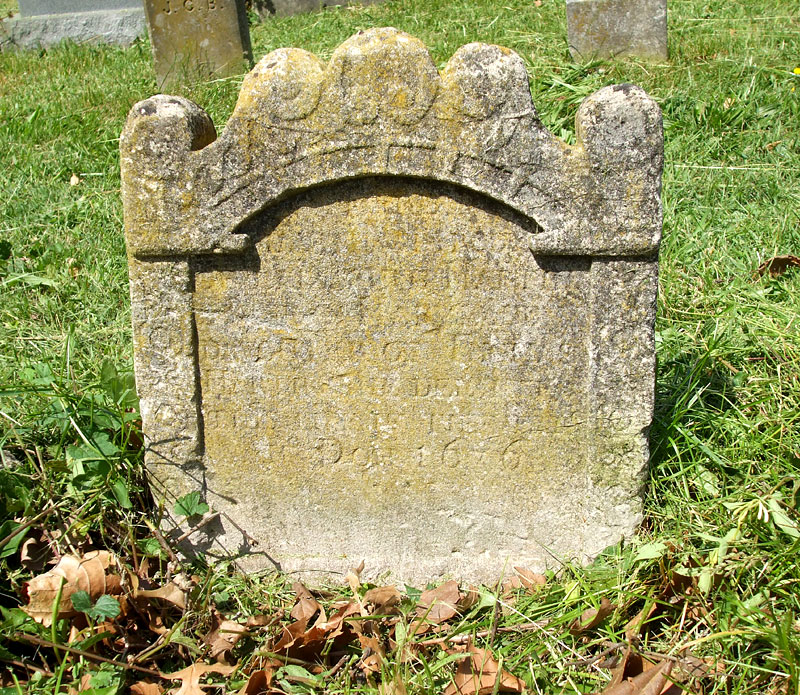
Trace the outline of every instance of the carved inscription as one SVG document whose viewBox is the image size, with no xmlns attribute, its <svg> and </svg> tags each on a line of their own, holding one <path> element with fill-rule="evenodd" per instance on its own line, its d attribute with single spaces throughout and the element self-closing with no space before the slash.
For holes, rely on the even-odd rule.
<svg viewBox="0 0 800 695">
<path fill-rule="evenodd" d="M 388 498 L 396 484 L 455 495 L 452 482 L 442 485 L 442 476 L 468 476 L 494 487 L 510 484 L 522 473 L 529 478 L 542 449 L 562 451 L 564 478 L 540 481 L 549 490 L 565 484 L 568 472 L 584 468 L 587 391 L 560 388 L 564 378 L 575 384 L 588 383 L 586 312 L 577 311 L 587 303 L 587 262 L 567 262 L 556 272 L 543 271 L 527 247 L 531 224 L 476 195 L 445 186 L 438 195 L 412 182 L 375 179 L 312 191 L 262 214 L 258 223 L 257 260 L 238 270 L 216 267 L 214 261 L 199 261 L 195 278 L 195 307 L 207 455 L 221 481 L 233 480 L 240 461 L 252 461 L 249 476 L 273 493 L 303 476 L 324 488 L 368 475 Z"/>
</svg>

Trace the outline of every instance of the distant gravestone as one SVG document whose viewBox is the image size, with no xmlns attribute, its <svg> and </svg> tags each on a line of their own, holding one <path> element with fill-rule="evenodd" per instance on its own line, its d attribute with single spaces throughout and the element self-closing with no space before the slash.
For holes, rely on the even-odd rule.
<svg viewBox="0 0 800 695">
<path fill-rule="evenodd" d="M 492 581 L 514 564 L 540 568 L 561 560 L 590 558 L 635 530 L 638 525 L 654 393 L 654 319 L 661 208 L 662 127 L 659 107 L 638 86 L 607 87 L 585 100 L 577 115 L 577 145 L 569 146 L 544 129 L 532 104 L 523 60 L 505 48 L 475 43 L 460 48 L 439 75 L 424 45 L 394 28 L 360 32 L 338 48 L 328 64 L 300 49 L 282 49 L 265 56 L 245 79 L 235 110 L 219 139 L 206 112 L 184 98 L 159 95 L 134 105 L 121 138 L 122 181 L 131 288 L 136 370 L 149 471 L 162 490 L 176 497 L 198 489 L 222 518 L 189 537 L 207 555 L 240 554 L 245 568 L 279 564 L 287 572 L 335 574 L 366 560 L 366 577 L 391 571 L 394 579 L 422 583 L 446 574 L 476 581 Z"/>
<path fill-rule="evenodd" d="M 154 66 L 160 90 L 186 77 L 220 77 L 233 75 L 246 71 L 251 64 L 251 48 L 246 14 L 242 0 L 144 0 L 144 4 L 152 46 Z"/>
<path fill-rule="evenodd" d="M 79 4 L 71 0 L 19 0 L 19 15 L 3 21 L 0 30 L 0 46 L 4 49 L 49 47 L 67 39 L 79 43 L 100 43 L 128 45 L 145 33 L 145 21 L 141 0 L 84 0 Z"/>
<path fill-rule="evenodd" d="M 571 55 L 576 60 L 586 60 L 628 56 L 659 60 L 667 58 L 667 0 L 566 0 L 568 39 Z"/>
</svg>

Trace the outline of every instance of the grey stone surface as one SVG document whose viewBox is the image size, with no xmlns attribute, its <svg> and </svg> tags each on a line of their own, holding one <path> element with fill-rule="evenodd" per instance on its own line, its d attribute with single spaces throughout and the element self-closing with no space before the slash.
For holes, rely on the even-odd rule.
<svg viewBox="0 0 800 695">
<path fill-rule="evenodd" d="M 129 45 L 146 32 L 143 8 L 93 11 L 38 15 L 27 17 L 16 15 L 12 18 L 4 19 L 0 25 L 0 49 L 5 50 L 24 48 L 48 47 L 69 39 L 77 43 L 100 43 L 116 45 Z"/>
<path fill-rule="evenodd" d="M 271 0 L 253 0 L 253 7 L 261 18 L 275 15 L 283 16 L 315 11 L 328 7 L 352 5 L 369 5 L 379 3 L 383 0 Z"/>
<path fill-rule="evenodd" d="M 570 52 L 575 60 L 587 60 L 620 56 L 630 56 L 658 60 L 667 58 L 667 0 L 566 0 L 567 27 Z"/>
<path fill-rule="evenodd" d="M 214 555 L 238 554 L 244 567 L 278 566 L 319 579 L 366 561 L 365 578 L 390 572 L 393 580 L 420 584 L 444 576 L 491 582 L 513 564 L 539 569 L 569 559 L 586 560 L 637 529 L 655 388 L 653 329 L 661 222 L 660 188 L 663 144 L 660 109 L 638 86 L 608 86 L 586 99 L 576 115 L 577 145 L 569 146 L 544 129 L 531 102 L 524 62 L 507 48 L 473 43 L 459 49 L 439 74 L 421 42 L 392 28 L 358 33 L 337 49 L 328 64 L 300 49 L 281 49 L 265 56 L 245 79 L 234 113 L 219 138 L 206 112 L 184 98 L 158 95 L 133 106 L 120 140 L 122 185 L 131 288 L 136 374 L 146 441 L 146 462 L 155 484 L 169 496 L 200 490 L 213 508 L 225 513 L 219 524 L 191 536 L 193 548 Z"/>
<path fill-rule="evenodd" d="M 77 14 L 94 11 L 129 9 L 137 10 L 143 12 L 142 0 L 82 0 L 78 3 L 74 0 L 18 0 L 20 14 L 24 17 L 59 14 Z"/>
<path fill-rule="evenodd" d="M 154 66 L 158 83 L 161 89 L 187 77 L 203 79 L 233 75 L 246 71 L 251 64 L 251 50 L 248 24 L 243 0 L 143 0 L 152 47 Z"/>
</svg>

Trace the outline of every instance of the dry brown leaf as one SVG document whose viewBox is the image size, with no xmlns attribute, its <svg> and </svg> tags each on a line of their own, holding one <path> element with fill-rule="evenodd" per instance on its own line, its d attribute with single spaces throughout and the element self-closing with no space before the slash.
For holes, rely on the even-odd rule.
<svg viewBox="0 0 800 695">
<path fill-rule="evenodd" d="M 488 650 L 469 645 L 468 649 L 469 657 L 462 660 L 457 667 L 453 680 L 444 691 L 443 695 L 488 695 L 494 692 L 509 692 L 522 693 L 525 688 L 524 682 L 501 668 L 499 664 Z"/>
<path fill-rule="evenodd" d="M 472 585 L 462 595 L 457 607 L 458 607 L 460 611 L 465 612 L 472 608 L 474 606 L 480 602 L 480 593 L 478 588 Z"/>
<path fill-rule="evenodd" d="M 573 622 L 570 627 L 570 633 L 573 635 L 578 635 L 597 626 L 616 609 L 616 606 L 610 602 L 607 598 L 602 598 L 600 607 L 588 609 L 583 612 L 580 617 Z"/>
<path fill-rule="evenodd" d="M 512 601 L 514 592 L 522 588 L 523 587 L 521 579 L 517 575 L 513 575 L 503 581 L 501 588 L 501 596 L 506 601 Z"/>
<path fill-rule="evenodd" d="M 249 628 L 262 627 L 267 626 L 270 622 L 270 617 L 266 615 L 259 615 L 255 616 L 249 616 L 246 621 L 246 626 Z"/>
<path fill-rule="evenodd" d="M 632 678 L 655 666 L 655 664 L 632 650 L 628 644 L 619 663 L 612 669 L 610 682 L 607 688 L 616 685 Z"/>
<path fill-rule="evenodd" d="M 654 601 L 648 605 L 647 604 L 632 618 L 624 626 L 623 631 L 628 641 L 633 641 L 640 633 L 642 629 L 655 614 L 660 611 L 661 605 L 658 601 Z"/>
<path fill-rule="evenodd" d="M 200 679 L 206 674 L 211 672 L 226 676 L 233 672 L 237 665 L 208 664 L 202 663 L 196 663 L 186 668 L 174 673 L 163 674 L 165 678 L 172 680 L 181 680 L 181 686 L 176 690 L 171 691 L 171 695 L 204 695 L 203 686 L 200 685 Z"/>
<path fill-rule="evenodd" d="M 363 650 L 362 657 L 359 662 L 359 668 L 368 676 L 374 673 L 380 672 L 384 657 L 384 649 L 378 639 L 373 636 L 359 634 L 358 638 Z"/>
<path fill-rule="evenodd" d="M 212 629 L 208 634 L 203 637 L 203 640 L 210 648 L 209 656 L 219 663 L 227 663 L 230 659 L 230 652 L 243 635 L 247 633 L 246 627 L 233 621 L 227 619 L 215 612 L 213 618 Z"/>
<path fill-rule="evenodd" d="M 45 535 L 42 531 L 38 531 L 24 541 L 21 546 L 19 559 L 22 566 L 30 572 L 41 573 L 50 560 L 53 558 L 53 553 Z"/>
<path fill-rule="evenodd" d="M 167 602 L 183 610 L 186 608 L 186 598 L 187 592 L 173 581 L 158 589 L 148 590 L 134 589 L 134 598 L 158 598 Z"/>
<path fill-rule="evenodd" d="M 305 619 L 307 622 L 318 611 L 322 613 L 323 623 L 324 621 L 324 612 L 321 605 L 317 601 L 308 589 L 300 582 L 295 582 L 292 587 L 296 595 L 297 602 L 290 612 L 291 617 L 296 621 Z"/>
<path fill-rule="evenodd" d="M 433 589 L 422 592 L 416 610 L 416 614 L 428 622 L 437 624 L 450 619 L 458 613 L 457 607 L 462 597 L 459 591 L 458 584 L 455 580 L 451 580 Z"/>
<path fill-rule="evenodd" d="M 781 275 L 791 268 L 800 268 L 800 257 L 792 255 L 783 255 L 781 256 L 776 256 L 762 263 L 757 270 L 757 275 L 762 276 L 766 273 L 773 277 Z"/>
<path fill-rule="evenodd" d="M 23 590 L 27 595 L 30 603 L 22 609 L 31 617 L 45 626 L 49 626 L 52 622 L 53 605 L 60 588 L 61 594 L 57 617 L 62 618 L 77 615 L 78 611 L 73 608 L 71 598 L 76 591 L 86 591 L 93 601 L 103 594 L 119 593 L 120 582 L 118 576 L 111 580 L 105 572 L 113 560 L 113 555 L 107 551 L 91 551 L 82 558 L 65 554 L 54 568 L 43 574 L 38 575 L 25 584 Z"/>
<path fill-rule="evenodd" d="M 621 682 L 616 683 L 612 682 L 609 687 L 602 691 L 601 695 L 660 695 L 666 689 L 670 687 L 668 679 L 673 667 L 673 662 L 669 660 L 664 660 L 657 665 L 646 669 L 641 673 L 631 678 L 627 678 Z"/>
<path fill-rule="evenodd" d="M 378 687 L 379 695 L 407 695 L 406 687 L 403 681 L 400 677 L 396 676 L 391 681 L 385 682 L 381 682 Z"/>
<path fill-rule="evenodd" d="M 163 687 L 159 684 L 146 681 L 140 681 L 130 686 L 129 691 L 130 695 L 162 695 L 164 691 Z"/>
<path fill-rule="evenodd" d="M 360 575 L 366 565 L 363 559 L 357 567 L 353 568 L 346 573 L 345 578 L 352 591 L 357 595 L 360 587 Z"/>
<path fill-rule="evenodd" d="M 253 672 L 249 677 L 247 683 L 238 691 L 238 695 L 259 695 L 266 692 L 271 688 L 271 684 L 274 676 L 274 669 L 268 667 Z"/>
<path fill-rule="evenodd" d="M 91 674 L 84 674 L 81 678 L 77 685 L 77 688 L 72 685 L 71 684 L 68 690 L 68 695 L 76 695 L 77 693 L 86 691 L 92 689 L 91 682 Z"/>
<path fill-rule="evenodd" d="M 524 567 L 514 567 L 514 570 L 519 577 L 522 586 L 530 592 L 534 592 L 538 590 L 547 583 L 547 579 L 543 574 L 536 573 L 529 569 Z"/>
<path fill-rule="evenodd" d="M 378 587 L 368 590 L 365 594 L 363 598 L 364 603 L 371 603 L 374 607 L 373 613 L 388 613 L 393 611 L 402 599 L 402 595 L 396 587 L 391 584 L 386 586 Z"/>
<path fill-rule="evenodd" d="M 313 660 L 319 657 L 323 649 L 331 643 L 335 645 L 344 645 L 356 638 L 351 623 L 345 622 L 347 617 L 360 614 L 360 608 L 354 601 L 339 608 L 326 623 L 317 622 L 309 629 L 307 620 L 301 620 L 284 627 L 280 638 L 272 648 L 273 652 L 307 660 Z"/>
</svg>

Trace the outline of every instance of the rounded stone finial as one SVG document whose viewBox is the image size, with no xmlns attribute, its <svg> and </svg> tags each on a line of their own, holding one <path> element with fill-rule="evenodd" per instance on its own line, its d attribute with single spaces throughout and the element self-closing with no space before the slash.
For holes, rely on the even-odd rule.
<svg viewBox="0 0 800 695">
<path fill-rule="evenodd" d="M 183 97 L 159 94 L 135 104 L 129 113 L 122 138 L 129 138 L 133 132 L 146 123 L 149 139 L 161 139 L 181 143 L 183 150 L 199 150 L 216 140 L 217 135 L 212 120 L 205 111 L 193 102 Z"/>
<path fill-rule="evenodd" d="M 590 156 L 606 160 L 627 160 L 652 157 L 653 153 L 663 147 L 661 110 L 655 101 L 640 87 L 629 84 L 620 84 L 603 88 L 590 96 L 582 103 L 576 116 L 576 134 L 578 142 Z"/>
<path fill-rule="evenodd" d="M 394 28 L 381 28 L 360 32 L 342 44 L 334 53 L 330 62 L 332 82 L 346 120 L 354 124 L 368 124 L 381 117 L 403 124 L 417 123 L 427 113 L 438 91 L 440 78 L 426 47 L 421 41 Z"/>
<path fill-rule="evenodd" d="M 235 110 L 236 117 L 246 117 L 248 113 L 262 114 L 267 113 L 281 120 L 290 121 L 306 117 L 316 108 L 319 100 L 324 70 L 324 65 L 316 56 L 302 49 L 284 48 L 272 52 L 263 58 L 258 63 L 245 78 Z"/>
<path fill-rule="evenodd" d="M 472 43 L 461 47 L 448 62 L 443 71 L 442 78 L 445 85 L 445 101 L 450 110 L 472 119 L 485 119 L 497 114 L 512 115 L 536 114 L 531 99 L 526 68 L 520 56 L 509 49 L 498 46 L 478 43 Z"/>
</svg>

